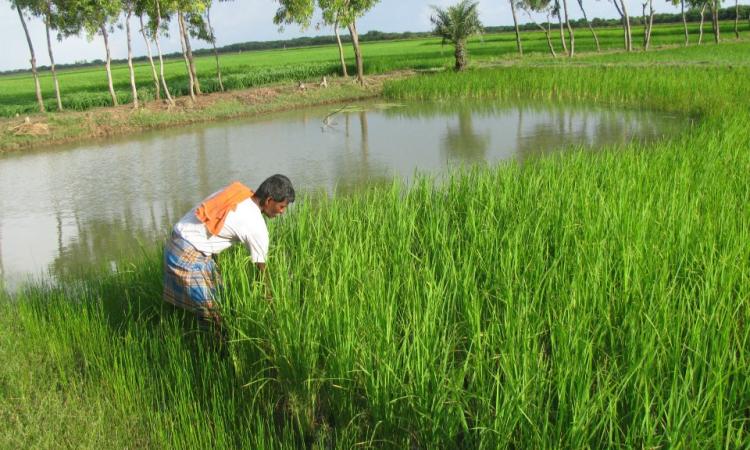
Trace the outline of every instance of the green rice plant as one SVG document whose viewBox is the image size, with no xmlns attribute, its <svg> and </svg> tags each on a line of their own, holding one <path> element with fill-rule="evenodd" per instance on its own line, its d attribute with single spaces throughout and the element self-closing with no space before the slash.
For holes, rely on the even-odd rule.
<svg viewBox="0 0 750 450">
<path fill-rule="evenodd" d="M 687 113 L 693 115 L 720 115 L 727 111 L 746 111 L 750 106 L 750 102 L 738 93 L 743 79 L 750 77 L 750 67 L 727 68 L 711 67 L 696 69 L 681 67 L 640 67 L 636 70 L 627 66 L 581 68 L 565 66 L 552 69 L 540 67 L 514 67 L 491 70 L 476 70 L 463 74 L 440 73 L 424 77 L 390 81 L 384 86 L 384 96 L 393 99 L 441 99 L 445 100 L 458 97 L 473 99 L 524 100 L 578 102 L 613 105 Z"/>
<path fill-rule="evenodd" d="M 652 108 L 696 115 L 699 119 L 681 135 L 646 145 L 636 142 L 594 153 L 579 150 L 491 167 L 468 167 L 437 179 L 419 177 L 410 185 L 369 186 L 358 193 L 302 196 L 287 216 L 270 223 L 273 243 L 266 286 L 241 248 L 220 254 L 223 284 L 219 294 L 231 341 L 223 351 L 194 325 L 193 318 L 162 303 L 159 250 L 148 253 L 139 261 L 118 263 L 119 271 L 96 270 L 56 286 L 34 285 L 0 302 L 0 426 L 0 447 L 98 447 L 104 441 L 125 447 L 376 448 L 745 448 L 749 441 L 750 368 L 750 199 L 749 104 L 740 94 L 748 89 L 747 68 L 711 67 L 515 67 L 425 76 L 386 84 L 386 96 L 396 99 L 519 98 Z"/>
</svg>

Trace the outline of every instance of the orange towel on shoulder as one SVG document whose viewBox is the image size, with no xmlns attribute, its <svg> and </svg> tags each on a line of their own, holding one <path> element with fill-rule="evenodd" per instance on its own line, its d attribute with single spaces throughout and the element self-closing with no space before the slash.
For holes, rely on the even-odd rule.
<svg viewBox="0 0 750 450">
<path fill-rule="evenodd" d="M 200 204 L 195 213 L 198 219 L 202 221 L 206 226 L 211 235 L 217 235 L 222 228 L 229 212 L 234 211 L 239 203 L 253 196 L 254 192 L 241 183 L 235 181 L 216 194 Z"/>
</svg>

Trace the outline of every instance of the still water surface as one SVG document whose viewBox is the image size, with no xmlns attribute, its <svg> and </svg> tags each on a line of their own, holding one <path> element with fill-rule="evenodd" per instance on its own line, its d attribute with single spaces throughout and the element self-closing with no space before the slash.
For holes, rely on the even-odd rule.
<svg viewBox="0 0 750 450">
<path fill-rule="evenodd" d="M 415 172 L 439 174 L 454 166 L 512 159 L 521 160 L 578 144 L 592 149 L 637 140 L 648 141 L 675 134 L 685 127 L 689 119 L 660 114 L 556 105 L 462 104 L 425 104 L 393 105 L 363 103 L 345 108 L 330 106 L 144 134 L 137 137 L 0 156 L 0 283 L 11 289 L 30 276 L 65 277 L 92 263 L 104 264 L 131 255 L 163 238 L 172 224 L 200 199 L 236 178 L 253 187 L 272 173 L 287 173 L 299 192 L 343 190 L 355 190 L 367 184 L 399 177 L 408 181 Z"/>
</svg>

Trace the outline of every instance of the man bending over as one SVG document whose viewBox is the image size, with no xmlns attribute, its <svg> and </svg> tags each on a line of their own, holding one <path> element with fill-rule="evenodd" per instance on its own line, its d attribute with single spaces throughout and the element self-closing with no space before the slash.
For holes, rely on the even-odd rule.
<svg viewBox="0 0 750 450">
<path fill-rule="evenodd" d="M 212 326 L 217 333 L 222 333 L 221 318 L 215 298 L 218 274 L 213 256 L 228 248 L 235 242 L 241 242 L 246 247 L 259 270 L 264 273 L 269 243 L 268 230 L 263 216 L 273 218 L 284 213 L 289 203 L 295 200 L 295 191 L 287 176 L 276 174 L 263 181 L 255 192 L 238 182 L 234 182 L 205 199 L 177 222 L 166 244 L 164 254 L 164 300 L 171 304 L 195 313 L 201 326 Z"/>
</svg>

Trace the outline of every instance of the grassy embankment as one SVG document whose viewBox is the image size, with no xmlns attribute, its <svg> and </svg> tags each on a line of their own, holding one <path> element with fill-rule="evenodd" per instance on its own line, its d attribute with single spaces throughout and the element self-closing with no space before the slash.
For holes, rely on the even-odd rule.
<svg viewBox="0 0 750 450">
<path fill-rule="evenodd" d="M 296 80 L 306 80 L 312 87 L 324 74 L 333 77 L 340 72 L 335 46 L 253 52 L 221 56 L 225 83 L 230 92 L 223 95 L 203 97 L 195 106 L 181 98 L 179 107 L 168 110 L 157 102 L 134 113 L 127 105 L 116 109 L 95 109 L 85 114 L 65 113 L 33 114 L 36 110 L 32 78 L 28 75 L 0 76 L 0 116 L 11 117 L 17 114 L 32 114 L 33 122 L 43 126 L 18 133 L 23 117 L 0 120 L 0 151 L 136 132 L 142 130 L 209 120 L 215 120 L 318 103 L 345 101 L 376 95 L 380 92 L 380 80 L 375 80 L 365 89 L 337 80 L 333 90 L 310 89 L 304 96 L 296 89 Z M 451 46 L 440 46 L 440 39 L 417 39 L 400 41 L 364 43 L 365 71 L 371 75 L 390 73 L 401 70 L 439 69 L 450 68 L 453 63 Z M 554 61 L 547 57 L 547 46 L 542 32 L 523 32 L 523 39 L 526 56 L 522 59 L 516 55 L 514 34 L 510 33 L 488 35 L 470 42 L 470 54 L 474 65 L 513 64 L 568 64 L 563 56 Z M 62 70 L 59 75 L 64 105 L 69 110 L 84 110 L 112 104 L 106 86 L 106 76 L 101 68 Z M 623 44 L 619 27 L 598 30 L 604 53 L 596 55 L 592 35 L 586 30 L 576 30 L 577 61 L 618 63 L 631 60 L 617 52 Z M 746 59 L 747 46 L 743 44 L 716 52 L 708 34 L 701 48 L 689 48 L 668 57 L 679 63 L 690 57 L 697 63 L 703 62 L 737 64 Z M 684 39 L 681 25 L 656 25 L 653 35 L 653 46 L 680 45 Z M 183 61 L 174 59 L 166 65 L 168 83 L 175 94 L 184 95 L 187 90 Z M 196 60 L 198 72 L 205 92 L 215 92 L 218 88 L 213 57 L 203 57 Z M 121 104 L 131 102 L 127 65 L 113 67 L 113 75 Z M 136 66 L 138 84 L 143 98 L 153 98 L 150 66 L 142 63 Z M 44 73 L 41 80 L 48 111 L 55 109 L 52 79 Z M 661 52 L 637 53 L 643 62 L 659 62 Z M 691 42 L 697 42 L 697 24 L 691 24 Z M 265 87 L 261 93 L 248 93 L 244 88 Z M 637 41 L 642 29 L 635 26 L 634 35 Z M 729 31 L 734 25 L 726 22 L 723 26 Z"/>
<path fill-rule="evenodd" d="M 262 51 L 220 55 L 226 89 L 235 90 L 281 82 L 318 79 L 324 75 L 336 75 L 340 73 L 337 49 L 333 45 L 295 49 Z M 442 46 L 438 38 L 380 42 L 368 42 L 363 44 L 367 74 L 377 74 L 403 69 L 420 69 L 452 67 L 452 51 L 450 46 Z M 58 72 L 65 109 L 84 110 L 93 107 L 111 105 L 104 67 L 62 70 Z M 0 76 L 0 116 L 35 113 L 37 109 L 33 83 L 30 73 Z M 469 45 L 470 56 L 474 62 L 485 62 L 516 55 L 515 36 L 511 33 L 500 33 L 472 39 Z M 166 76 L 171 91 L 179 96 L 187 94 L 187 82 L 183 59 L 168 60 L 165 66 Z M 682 24 L 655 25 L 652 43 L 657 46 L 684 43 Z M 206 92 L 216 92 L 218 88 L 214 57 L 198 57 L 196 63 L 199 77 Z M 128 67 L 121 63 L 112 67 L 115 88 L 122 104 L 131 102 Z M 154 97 L 150 65 L 143 62 L 136 64 L 136 77 L 141 95 L 149 100 Z M 546 55 L 548 51 L 543 32 L 523 32 L 522 36 L 526 53 Z M 620 50 L 622 46 L 622 30 L 618 28 L 606 28 L 598 30 L 603 50 Z M 43 93 L 48 111 L 56 109 L 51 73 L 43 71 L 41 79 Z M 583 52 L 595 51 L 594 42 L 588 30 L 576 29 L 576 49 Z M 697 24 L 690 24 L 692 43 L 697 41 Z M 634 27 L 634 38 L 636 45 L 643 31 L 642 27 Z M 712 46 L 712 35 L 705 35 L 703 45 Z M 345 49 L 348 60 L 353 61 L 352 49 L 348 45 Z M 734 23 L 726 22 L 722 24 L 728 34 Z M 725 40 L 734 41 L 733 35 L 725 34 Z M 743 32 L 747 34 L 747 24 L 743 24 Z M 554 44 L 561 51 L 558 39 Z M 349 73 L 355 72 L 350 66 Z"/>
<path fill-rule="evenodd" d="M 741 93 L 750 90 L 750 67 L 629 67 L 617 66 L 494 69 L 431 75 L 386 84 L 385 93 L 391 99 L 520 98 L 651 108 L 700 115 L 700 122 L 680 136 L 645 147 L 636 144 L 595 154 L 580 152 L 465 172 L 438 186 L 429 180 L 342 197 L 302 199 L 290 216 L 273 223 L 274 244 L 270 266 L 274 303 L 268 304 L 258 283 L 248 281 L 243 251 L 221 255 L 227 289 L 224 302 L 232 339 L 227 360 L 202 348 L 202 340 L 185 330 L 178 315 L 160 305 L 160 259 L 152 253 L 120 274 L 96 273 L 60 288 L 33 287 L 0 307 L 0 447 L 20 447 L 289 448 L 308 444 L 318 448 L 386 447 L 401 448 L 744 448 L 750 443 L 750 208 L 749 103 Z M 719 46 L 711 52 L 733 51 L 734 46 Z"/>
</svg>

